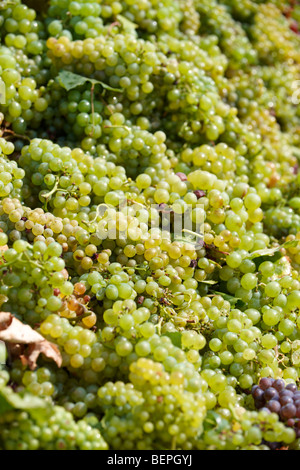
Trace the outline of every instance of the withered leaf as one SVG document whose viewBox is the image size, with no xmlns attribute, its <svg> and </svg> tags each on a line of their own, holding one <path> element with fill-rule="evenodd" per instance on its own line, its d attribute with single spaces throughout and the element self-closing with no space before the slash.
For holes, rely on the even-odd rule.
<svg viewBox="0 0 300 470">
<path fill-rule="evenodd" d="M 47 358 L 51 359 L 56 363 L 59 368 L 62 364 L 62 358 L 58 347 L 54 344 L 46 340 L 39 342 L 30 344 L 27 348 L 24 354 L 21 359 L 23 363 L 27 364 L 31 370 L 35 369 L 37 365 L 37 359 L 41 353 L 47 357 Z"/>
<path fill-rule="evenodd" d="M 22 322 L 12 315 L 8 314 L 11 316 L 11 320 L 6 328 L 0 330 L 0 340 L 11 343 L 16 343 L 27 344 L 39 342 L 44 340 L 44 337 L 34 330 L 28 325 L 23 324 Z M 7 322 L 8 318 L 7 316 L 7 312 L 0 312 L 0 324 Z"/>
<path fill-rule="evenodd" d="M 0 331 L 5 330 L 11 325 L 13 318 L 13 316 L 8 312 L 1 312 L 0 319 Z"/>
<path fill-rule="evenodd" d="M 42 354 L 56 363 L 58 367 L 61 367 L 62 359 L 59 349 L 56 345 L 48 341 L 40 334 L 29 326 L 24 324 L 14 316 L 7 312 L 0 312 L 0 339 L 6 343 L 10 352 L 17 353 L 24 364 L 28 365 L 33 370 L 37 365 L 37 360 L 40 354 Z M 14 345 L 23 345 L 27 348 L 21 348 L 11 347 Z"/>
</svg>

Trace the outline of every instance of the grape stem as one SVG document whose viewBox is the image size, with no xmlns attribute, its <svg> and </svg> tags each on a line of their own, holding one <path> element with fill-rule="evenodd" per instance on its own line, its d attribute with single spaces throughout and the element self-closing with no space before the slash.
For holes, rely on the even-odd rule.
<svg viewBox="0 0 300 470">
<path fill-rule="evenodd" d="M 47 205 L 49 198 L 59 189 L 58 185 L 59 187 L 59 177 L 56 177 L 56 182 L 54 186 L 51 191 L 43 195 L 43 199 L 44 198 L 46 199 L 45 208 L 47 211 Z"/>
<path fill-rule="evenodd" d="M 4 129 L 3 132 L 3 134 L 9 134 L 12 136 L 4 136 L 4 139 L 8 139 L 10 137 L 14 137 L 26 140 L 30 142 L 30 138 L 28 136 L 15 133 L 15 132 L 10 129 Z"/>
<path fill-rule="evenodd" d="M 96 214 L 95 218 L 87 223 L 88 222 L 82 221 L 82 222 L 87 225 L 92 224 L 96 222 L 97 222 L 98 217 L 101 215 L 99 211 L 101 206 L 107 207 L 105 208 L 107 209 L 109 208 L 107 204 L 103 203 L 101 203 L 97 206 L 96 210 Z"/>
</svg>

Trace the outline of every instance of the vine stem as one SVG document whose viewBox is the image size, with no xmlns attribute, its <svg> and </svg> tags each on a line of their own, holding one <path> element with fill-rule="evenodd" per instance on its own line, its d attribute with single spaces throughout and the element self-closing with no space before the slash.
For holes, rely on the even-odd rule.
<svg viewBox="0 0 300 470">
<path fill-rule="evenodd" d="M 182 229 L 182 232 L 184 232 L 195 236 L 202 239 L 203 237 L 204 236 L 197 233 L 187 229 Z"/>
<path fill-rule="evenodd" d="M 3 132 L 3 134 L 7 134 L 6 133 L 11 135 L 11 137 L 14 137 L 22 139 L 27 140 L 30 142 L 30 138 L 28 136 L 15 133 L 15 132 L 10 129 L 4 129 Z M 4 136 L 5 139 L 7 139 L 10 137 L 8 136 L 6 137 Z"/>
<path fill-rule="evenodd" d="M 43 195 L 43 198 L 45 198 L 45 208 L 47 211 L 47 206 L 49 198 L 57 191 L 59 190 L 59 177 L 56 177 L 56 182 L 54 186 L 51 191 Z"/>
</svg>

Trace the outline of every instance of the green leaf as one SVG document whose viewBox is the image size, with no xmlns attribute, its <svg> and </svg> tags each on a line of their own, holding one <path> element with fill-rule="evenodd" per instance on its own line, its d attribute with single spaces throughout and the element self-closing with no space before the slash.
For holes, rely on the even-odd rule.
<svg viewBox="0 0 300 470">
<path fill-rule="evenodd" d="M 58 76 L 58 80 L 61 86 L 68 91 L 83 85 L 87 82 L 86 78 L 77 74 L 75 74 L 71 72 L 64 70 L 60 72 Z"/>
<path fill-rule="evenodd" d="M 47 420 L 49 413 L 51 409 L 50 405 L 43 399 L 32 395 L 27 393 L 23 395 L 15 393 L 10 387 L 6 386 L 0 389 L 0 415 L 5 413 L 14 409 L 21 410 L 25 410 L 33 416 L 37 420 Z"/>
<path fill-rule="evenodd" d="M 103 88 L 110 91 L 118 92 L 122 92 L 123 90 L 118 88 L 114 88 L 101 81 L 100 81 L 93 79 L 88 79 L 90 78 L 86 79 L 86 80 L 95 85 L 98 84 L 102 86 L 102 88 Z"/>
<path fill-rule="evenodd" d="M 162 335 L 163 336 L 168 336 L 171 340 L 174 346 L 181 348 L 181 340 L 182 334 L 179 332 L 167 332 Z"/>
<path fill-rule="evenodd" d="M 281 247 L 282 248 L 289 248 L 298 246 L 299 240 L 291 240 L 282 244 L 272 248 L 269 249 L 265 248 L 267 249 L 258 250 L 252 253 L 251 252 L 247 259 L 253 259 L 257 267 L 263 262 L 266 261 L 270 261 L 274 263 L 279 260 L 282 256 L 280 252 Z"/>
<path fill-rule="evenodd" d="M 204 430 L 208 431 L 213 429 L 217 432 L 220 432 L 224 430 L 224 429 L 228 429 L 230 426 L 227 420 L 220 416 L 217 412 L 210 410 L 206 413 L 206 417 L 203 424 L 204 424 Z"/>
<path fill-rule="evenodd" d="M 124 30 L 132 31 L 134 28 L 134 30 L 138 28 L 138 25 L 135 23 L 134 23 L 122 15 L 121 16 L 120 14 L 116 16 L 117 19 L 121 24 Z"/>
<path fill-rule="evenodd" d="M 247 258 L 250 259 L 252 259 L 263 256 L 271 256 L 275 253 L 280 250 L 281 246 L 276 246 L 278 247 L 271 248 L 269 249 L 267 248 L 260 250 L 255 251 L 249 254 Z"/>
<path fill-rule="evenodd" d="M 252 259 L 263 256 L 272 256 L 282 248 L 286 248 L 295 247 L 299 244 L 299 240 L 291 240 L 272 248 L 267 248 L 260 250 L 255 251 L 249 254 L 248 259 Z"/>
<path fill-rule="evenodd" d="M 24 394 L 22 397 L 19 393 L 14 393 L 10 387 L 3 387 L 0 391 L 0 397 L 5 400 L 8 405 L 13 408 L 23 410 L 31 410 L 39 408 L 46 408 L 49 406 L 46 401 L 38 397 L 34 396 L 30 394 Z"/>
<path fill-rule="evenodd" d="M 222 292 L 216 291 L 212 291 L 213 294 L 222 296 L 224 300 L 228 301 L 231 305 L 235 305 L 241 299 L 230 295 Z"/>
<path fill-rule="evenodd" d="M 59 83 L 62 87 L 68 91 L 83 85 L 87 82 L 88 82 L 95 86 L 97 84 L 101 85 L 104 89 L 117 92 L 121 92 L 124 90 L 120 89 L 111 87 L 108 85 L 100 81 L 79 75 L 69 71 L 63 70 L 58 74 L 58 79 Z"/>
<path fill-rule="evenodd" d="M 270 261 L 273 263 L 274 263 L 280 259 L 281 259 L 282 256 L 280 252 L 278 251 L 276 252 L 275 252 L 273 256 L 260 256 L 256 258 L 254 258 L 254 261 L 257 268 L 258 270 L 259 265 L 265 261 Z"/>
<path fill-rule="evenodd" d="M 282 245 L 281 246 L 285 248 L 296 247 L 298 246 L 299 240 L 291 240 L 286 242 Z"/>
</svg>

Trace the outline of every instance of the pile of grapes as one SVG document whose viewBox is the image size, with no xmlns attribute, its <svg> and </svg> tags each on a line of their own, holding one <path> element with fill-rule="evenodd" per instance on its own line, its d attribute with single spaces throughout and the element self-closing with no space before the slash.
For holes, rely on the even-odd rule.
<svg viewBox="0 0 300 470">
<path fill-rule="evenodd" d="M 41 348 L 33 359 L 13 335 L 0 344 L 0 450 L 300 450 L 300 31 L 300 2 L 293 0 L 139 0 L 0 0 L 0 340 L 6 327 L 2 321 L 8 314 L 55 348 L 55 360 Z"/>
</svg>

